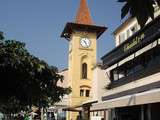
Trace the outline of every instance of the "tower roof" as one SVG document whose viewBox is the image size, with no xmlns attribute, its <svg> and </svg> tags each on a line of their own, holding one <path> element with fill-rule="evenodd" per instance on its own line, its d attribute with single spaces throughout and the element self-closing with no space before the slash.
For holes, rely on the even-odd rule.
<svg viewBox="0 0 160 120">
<path fill-rule="evenodd" d="M 76 16 L 75 23 L 82 24 L 92 25 L 93 23 L 90 13 L 90 11 L 87 5 L 87 4 L 86 0 L 81 0 L 80 3 L 80 5 Z"/>
<path fill-rule="evenodd" d="M 67 39 L 68 40 L 70 40 L 72 34 L 74 30 L 84 31 L 87 32 L 91 32 L 96 33 L 97 37 L 97 39 L 100 37 L 107 28 L 108 27 L 102 26 L 98 26 L 94 25 L 90 14 L 89 8 L 88 8 L 86 0 L 81 0 L 80 3 L 80 4 L 75 20 L 75 22 L 68 22 L 65 27 L 61 35 L 61 37 L 63 37 Z"/>
</svg>

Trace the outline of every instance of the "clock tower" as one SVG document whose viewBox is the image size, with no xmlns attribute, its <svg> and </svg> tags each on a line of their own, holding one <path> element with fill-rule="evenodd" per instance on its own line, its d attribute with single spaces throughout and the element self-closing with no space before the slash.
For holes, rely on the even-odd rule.
<svg viewBox="0 0 160 120">
<path fill-rule="evenodd" d="M 98 26 L 94 24 L 91 18 L 90 12 L 86 2 L 86 0 L 80 0 L 80 4 L 75 20 L 75 22 L 71 22 L 67 23 L 61 35 L 61 37 L 65 38 L 69 43 L 69 54 L 68 59 L 69 63 L 68 68 L 68 75 L 69 85 L 72 89 L 72 93 L 70 94 L 68 102 L 70 107 L 78 106 L 82 104 L 83 102 L 92 98 L 92 96 L 90 93 L 91 89 L 95 89 L 92 86 L 93 72 L 93 68 L 96 64 L 97 63 L 96 58 L 96 49 L 97 45 L 96 44 L 97 40 L 101 35 L 107 28 L 102 26 Z M 74 112 L 68 112 L 67 117 L 70 120 L 76 120 L 77 114 Z"/>
</svg>

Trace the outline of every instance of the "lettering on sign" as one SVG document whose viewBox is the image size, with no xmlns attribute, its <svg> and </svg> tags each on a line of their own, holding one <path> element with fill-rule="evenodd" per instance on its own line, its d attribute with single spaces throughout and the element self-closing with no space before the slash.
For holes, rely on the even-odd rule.
<svg viewBox="0 0 160 120">
<path fill-rule="evenodd" d="M 144 39 L 145 35 L 143 34 L 141 35 L 136 37 L 130 42 L 125 44 L 124 47 L 124 52 L 127 51 L 135 46 L 139 43 L 140 43 L 141 40 Z"/>
</svg>

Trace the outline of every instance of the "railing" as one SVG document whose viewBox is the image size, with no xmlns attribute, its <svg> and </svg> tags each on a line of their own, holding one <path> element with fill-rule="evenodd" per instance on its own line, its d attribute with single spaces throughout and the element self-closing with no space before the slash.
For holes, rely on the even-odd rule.
<svg viewBox="0 0 160 120">
<path fill-rule="evenodd" d="M 136 81 L 142 78 L 145 78 L 146 77 L 154 74 L 160 72 L 160 61 L 156 61 L 158 62 L 154 62 L 152 65 L 145 67 L 139 71 L 133 72 L 134 73 L 130 75 L 119 79 L 115 81 L 112 81 L 110 84 L 110 89 L 113 88 L 120 87 L 118 86 L 124 85 L 131 82 Z"/>
</svg>

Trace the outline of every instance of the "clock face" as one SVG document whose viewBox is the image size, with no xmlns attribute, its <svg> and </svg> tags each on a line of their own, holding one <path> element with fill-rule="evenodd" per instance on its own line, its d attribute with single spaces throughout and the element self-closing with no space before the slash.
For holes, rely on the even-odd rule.
<svg viewBox="0 0 160 120">
<path fill-rule="evenodd" d="M 81 38 L 80 43 L 82 47 L 86 48 L 90 47 L 91 43 L 91 41 L 87 38 Z"/>
</svg>

